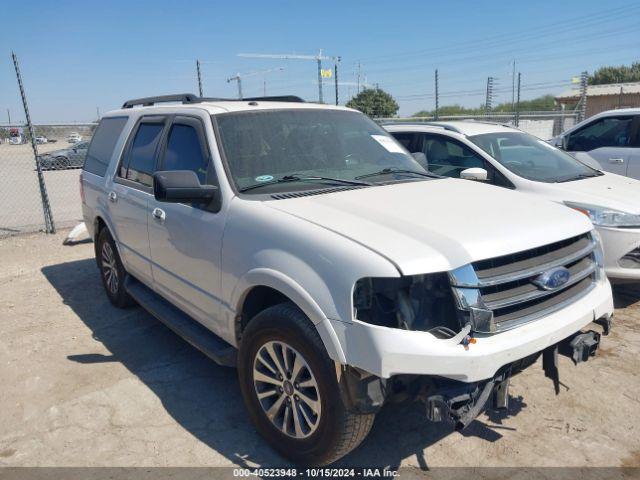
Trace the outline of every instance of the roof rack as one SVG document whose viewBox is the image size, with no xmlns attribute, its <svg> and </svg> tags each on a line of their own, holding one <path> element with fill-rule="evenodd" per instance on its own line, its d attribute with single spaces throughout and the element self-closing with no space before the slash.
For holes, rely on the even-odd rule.
<svg viewBox="0 0 640 480">
<path fill-rule="evenodd" d="M 305 100 L 298 96 L 290 95 L 286 95 L 282 96 L 272 96 L 254 97 L 239 99 L 232 99 L 228 101 L 265 101 L 282 102 L 301 103 L 305 103 Z"/>
<path fill-rule="evenodd" d="M 293 95 L 287 96 L 273 96 L 255 97 L 239 99 L 232 99 L 208 97 L 200 97 L 194 94 L 186 93 L 178 94 L 139 98 L 126 101 L 122 106 L 123 109 L 133 108 L 135 106 L 152 106 L 159 103 L 179 102 L 183 104 L 193 104 L 205 102 L 224 101 L 262 101 L 285 102 L 291 102 L 300 103 L 305 101 L 301 98 Z"/>
<path fill-rule="evenodd" d="M 428 126 L 441 128 L 445 130 L 452 131 L 456 133 L 462 133 L 461 130 L 453 126 L 445 124 L 435 121 L 391 121 L 381 123 L 381 125 L 393 125 Z"/>
</svg>

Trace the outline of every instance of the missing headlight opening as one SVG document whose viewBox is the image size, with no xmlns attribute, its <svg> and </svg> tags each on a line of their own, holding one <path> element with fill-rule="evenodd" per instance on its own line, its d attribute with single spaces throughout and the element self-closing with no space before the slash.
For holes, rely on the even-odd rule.
<svg viewBox="0 0 640 480">
<path fill-rule="evenodd" d="M 409 330 L 427 331 L 439 338 L 450 338 L 456 335 L 463 326 L 456 310 L 448 278 L 444 272 L 434 274 L 410 276 L 395 278 L 364 278 L 355 283 L 353 298 L 356 318 L 361 321 L 376 325 Z"/>
</svg>

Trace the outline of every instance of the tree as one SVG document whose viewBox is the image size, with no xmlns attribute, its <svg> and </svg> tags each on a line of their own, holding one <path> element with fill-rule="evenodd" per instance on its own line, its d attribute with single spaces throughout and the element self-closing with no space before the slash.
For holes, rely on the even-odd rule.
<svg viewBox="0 0 640 480">
<path fill-rule="evenodd" d="M 612 83 L 635 82 L 640 81 L 640 62 L 635 62 L 630 66 L 623 65 L 619 66 L 609 66 L 600 68 L 588 77 L 588 84 L 593 85 L 607 84 Z"/>
<path fill-rule="evenodd" d="M 555 109 L 554 99 L 553 95 L 548 94 L 529 100 L 520 101 L 519 107 L 519 111 L 546 111 Z M 483 104 L 476 108 L 472 108 L 464 107 L 457 104 L 440 107 L 438 112 L 439 116 L 443 116 L 466 115 L 470 116 L 475 115 L 483 115 L 486 111 Z M 501 113 L 513 111 L 511 102 L 497 104 L 491 111 Z M 417 117 L 435 117 L 435 110 L 428 111 L 423 109 L 412 116 Z"/>
<path fill-rule="evenodd" d="M 396 115 L 399 108 L 399 106 L 390 94 L 378 88 L 374 89 L 365 89 L 346 103 L 347 107 L 356 109 L 372 117 L 391 117 Z"/>
</svg>

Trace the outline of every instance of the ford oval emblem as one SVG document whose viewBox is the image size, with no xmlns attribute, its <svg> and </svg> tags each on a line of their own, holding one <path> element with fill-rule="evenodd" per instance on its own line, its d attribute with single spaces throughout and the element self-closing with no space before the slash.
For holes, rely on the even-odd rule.
<svg viewBox="0 0 640 480">
<path fill-rule="evenodd" d="M 554 290 L 559 288 L 566 284 L 569 281 L 571 274 L 567 268 L 561 266 L 545 271 L 534 279 L 533 283 L 540 288 L 544 290 Z"/>
</svg>

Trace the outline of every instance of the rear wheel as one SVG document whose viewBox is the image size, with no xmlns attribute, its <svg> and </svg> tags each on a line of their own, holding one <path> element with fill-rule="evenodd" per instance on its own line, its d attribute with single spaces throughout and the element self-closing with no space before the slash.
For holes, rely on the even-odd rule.
<svg viewBox="0 0 640 480">
<path fill-rule="evenodd" d="M 258 314 L 249 324 L 244 332 L 239 352 L 238 371 L 243 396 L 250 415 L 260 434 L 282 455 L 301 465 L 325 465 L 336 461 L 358 446 L 368 433 L 376 415 L 360 415 L 349 412 L 342 402 L 336 377 L 335 365 L 328 355 L 314 325 L 296 306 L 290 303 L 284 303 L 269 308 Z"/>
<path fill-rule="evenodd" d="M 60 156 L 55 158 L 55 168 L 53 169 L 67 169 L 69 166 L 69 161 L 67 157 L 63 156 Z"/>
<path fill-rule="evenodd" d="M 106 227 L 99 232 L 96 251 L 98 265 L 100 270 L 102 281 L 107 295 L 112 304 L 118 307 L 122 308 L 130 306 L 135 303 L 126 291 L 125 286 L 125 282 L 127 275 L 126 271 L 123 266 L 114 241 Z"/>
</svg>

